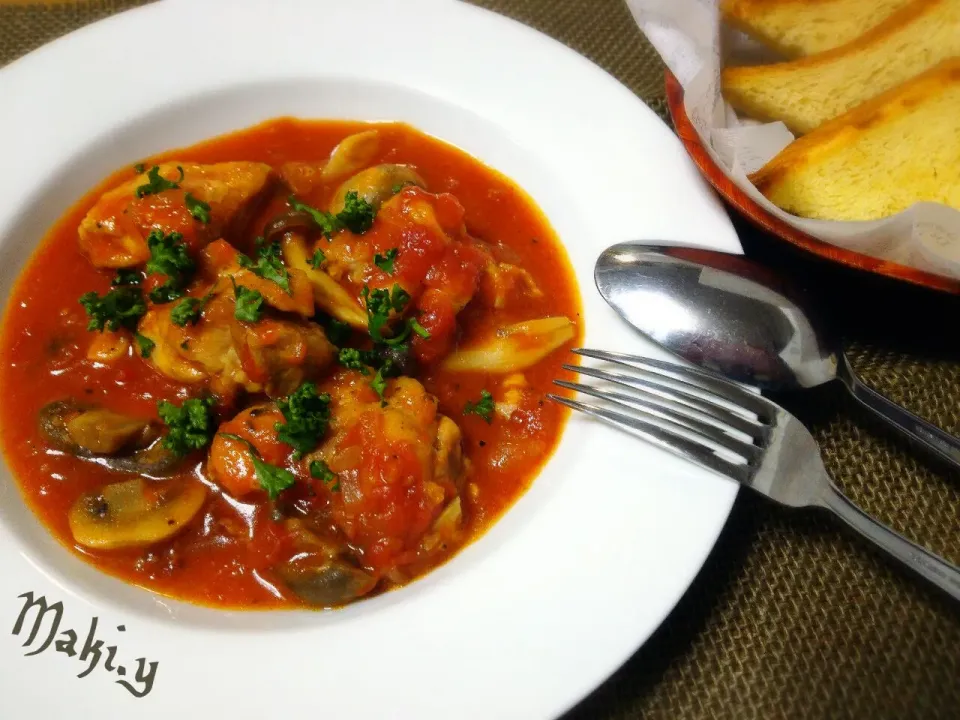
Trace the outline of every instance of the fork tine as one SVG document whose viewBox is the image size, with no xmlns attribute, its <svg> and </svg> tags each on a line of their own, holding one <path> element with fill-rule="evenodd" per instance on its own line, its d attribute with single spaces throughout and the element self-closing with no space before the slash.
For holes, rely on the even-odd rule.
<svg viewBox="0 0 960 720">
<path fill-rule="evenodd" d="M 687 408 L 678 403 L 647 394 L 655 400 L 653 402 L 639 395 L 646 394 L 641 390 L 635 390 L 638 395 L 629 395 L 610 390 L 602 390 L 592 386 L 555 379 L 553 384 L 616 404 L 628 404 L 633 411 L 643 416 L 652 415 L 688 433 L 692 432 L 704 437 L 713 445 L 736 453 L 749 460 L 754 460 L 762 453 L 758 446 L 744 442 L 730 435 L 715 425 L 703 421 L 691 415 Z"/>
<path fill-rule="evenodd" d="M 708 391 L 728 401 L 744 407 L 767 420 L 771 413 L 766 400 L 761 396 L 746 390 L 740 386 L 706 370 L 685 367 L 675 363 L 644 357 L 585 348 L 575 348 L 571 351 L 579 355 L 615 363 L 633 369 L 665 376 L 675 381 L 690 385 L 702 391 Z"/>
<path fill-rule="evenodd" d="M 547 397 L 554 401 L 598 419 L 684 458 L 732 479 L 740 481 L 744 479 L 746 466 L 737 465 L 719 456 L 710 448 L 651 422 L 594 405 L 581 402 L 549 393 Z"/>
<path fill-rule="evenodd" d="M 700 396 L 662 382 L 663 376 L 656 373 L 645 373 L 646 377 L 634 375 L 627 375 L 585 366 L 565 365 L 564 369 L 620 385 L 633 390 L 641 390 L 686 406 L 697 412 L 707 416 L 753 437 L 757 436 L 761 426 L 757 421 L 744 415 L 740 415 L 725 407 L 711 403 Z M 643 369 L 635 372 L 644 373 Z"/>
</svg>

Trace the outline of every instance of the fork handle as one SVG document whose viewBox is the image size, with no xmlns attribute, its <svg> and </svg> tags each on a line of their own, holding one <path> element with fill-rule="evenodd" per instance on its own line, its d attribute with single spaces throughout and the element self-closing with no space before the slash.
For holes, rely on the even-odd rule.
<svg viewBox="0 0 960 720">
<path fill-rule="evenodd" d="M 960 600 L 960 568 L 905 538 L 869 516 L 850 501 L 831 481 L 825 488 L 821 501 L 822 506 L 831 510 L 855 530 L 926 579 L 943 590 L 956 600 Z"/>
<path fill-rule="evenodd" d="M 960 438 L 945 432 L 936 426 L 926 421 L 864 384 L 852 369 L 845 355 L 841 354 L 838 370 L 838 375 L 849 392 L 861 405 L 874 413 L 881 421 L 897 430 L 904 436 L 924 448 L 956 470 L 960 470 Z"/>
</svg>

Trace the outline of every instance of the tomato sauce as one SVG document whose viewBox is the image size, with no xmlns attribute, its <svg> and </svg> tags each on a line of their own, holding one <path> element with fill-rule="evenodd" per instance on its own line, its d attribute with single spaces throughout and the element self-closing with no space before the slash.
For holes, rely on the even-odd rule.
<svg viewBox="0 0 960 720">
<path fill-rule="evenodd" d="M 295 607 L 302 604 L 271 577 L 270 566 L 287 551 L 288 536 L 273 519 L 270 504 L 243 496 L 238 499 L 219 488 L 207 471 L 205 452 L 179 471 L 211 488 L 204 508 L 178 536 L 147 548 L 102 551 L 85 548 L 73 541 L 67 512 L 80 495 L 117 480 L 116 475 L 91 462 L 52 449 L 38 429 L 37 415 L 46 404 L 67 397 L 108 405 L 114 411 L 156 418 L 158 400 L 180 403 L 196 394 L 197 389 L 164 376 L 132 351 L 108 365 L 86 359 L 93 334 L 77 298 L 90 291 L 106 293 L 113 273 L 95 268 L 78 246 L 78 225 L 104 192 L 136 176 L 133 168 L 118 171 L 82 199 L 53 226 L 23 270 L 7 304 L 0 341 L 0 383 L 5 401 L 0 408 L 0 438 L 5 456 L 29 506 L 65 546 L 105 572 L 155 592 L 204 605 L 242 609 Z M 568 412 L 544 396 L 556 390 L 551 381 L 567 375 L 561 367 L 583 334 L 579 293 L 566 254 L 548 223 L 529 197 L 508 179 L 455 148 L 404 125 L 280 119 L 146 160 L 147 165 L 168 160 L 201 163 L 256 160 L 277 168 L 290 161 L 323 163 L 343 137 L 374 126 L 381 135 L 380 148 L 370 163 L 401 163 L 414 167 L 433 194 L 452 199 L 436 203 L 440 225 L 464 223 L 471 237 L 498 247 L 517 266 L 527 270 L 542 293 L 494 310 L 473 300 L 457 314 L 452 307 L 456 295 L 475 292 L 458 273 L 476 263 L 475 257 L 441 257 L 437 263 L 433 289 L 427 287 L 420 299 L 421 322 L 433 333 L 450 339 L 446 347 L 421 342 L 427 360 L 520 320 L 563 315 L 575 321 L 575 337 L 523 373 L 526 397 L 508 419 L 463 413 L 466 405 L 505 381 L 501 375 L 445 371 L 434 364 L 416 378 L 438 401 L 440 412 L 453 420 L 462 432 L 462 450 L 471 467 L 463 498 L 466 543 L 483 533 L 526 489 L 557 444 Z M 410 517 L 378 515 L 378 521 L 393 532 L 418 531 L 430 522 L 416 499 L 408 501 Z M 245 233 L 249 249 L 265 224 L 283 205 L 285 196 L 280 193 L 262 208 Z M 399 255 L 396 273 L 423 273 L 414 254 Z M 412 573 L 421 574 L 453 554 L 459 548 L 451 546 Z M 326 187 L 304 200 L 322 207 L 332 190 Z M 400 449 L 390 473 L 414 462 Z M 337 499 L 334 514 L 347 524 L 351 510 Z M 355 432 L 377 434 L 377 428 L 359 425 Z"/>
</svg>

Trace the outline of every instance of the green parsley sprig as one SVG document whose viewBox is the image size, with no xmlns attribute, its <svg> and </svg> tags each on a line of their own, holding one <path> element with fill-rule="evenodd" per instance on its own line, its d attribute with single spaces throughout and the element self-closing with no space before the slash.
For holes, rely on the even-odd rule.
<svg viewBox="0 0 960 720">
<path fill-rule="evenodd" d="M 141 284 L 142 280 L 141 273 L 137 270 L 121 268 L 117 272 L 116 276 L 111 281 L 111 285 L 115 287 L 124 286 L 137 286 Z"/>
<path fill-rule="evenodd" d="M 149 294 L 150 300 L 158 304 L 170 302 L 184 295 L 184 289 L 194 274 L 196 266 L 189 254 L 181 233 L 173 232 L 166 234 L 156 228 L 148 235 L 147 242 L 151 255 L 145 266 L 146 273 L 165 275 L 168 279 L 161 285 L 153 289 Z"/>
<path fill-rule="evenodd" d="M 176 166 L 180 177 L 175 181 L 171 181 L 164 178 L 160 175 L 159 166 L 155 165 L 147 172 L 148 183 L 137 187 L 135 193 L 137 198 L 141 198 L 147 195 L 155 194 L 172 189 L 178 189 L 184 177 L 184 172 L 181 166 Z"/>
<path fill-rule="evenodd" d="M 95 291 L 87 292 L 79 298 L 79 302 L 84 308 L 89 318 L 87 329 L 91 331 L 102 331 L 106 329 L 114 332 L 122 328 L 135 330 L 140 319 L 146 312 L 146 304 L 139 288 L 134 286 L 122 286 L 113 288 L 101 297 Z"/>
<path fill-rule="evenodd" d="M 167 401 L 159 401 L 158 406 L 159 415 L 168 428 L 168 433 L 163 437 L 162 446 L 177 455 L 184 456 L 194 451 L 202 449 L 211 441 L 214 430 L 214 420 L 212 410 L 214 401 L 212 397 L 188 399 L 179 407 Z"/>
<path fill-rule="evenodd" d="M 320 480 L 329 486 L 332 492 L 340 492 L 339 476 L 331 470 L 325 461 L 321 460 L 315 460 L 310 462 L 309 467 L 310 476 Z"/>
<path fill-rule="evenodd" d="M 205 307 L 213 297 L 213 293 L 209 293 L 201 298 L 193 297 L 187 297 L 182 299 L 173 309 L 170 314 L 170 318 L 173 323 L 178 326 L 183 327 L 188 323 L 195 325 L 199 322 L 202 312 Z"/>
<path fill-rule="evenodd" d="M 495 406 L 492 394 L 485 389 L 481 391 L 481 397 L 479 401 L 475 402 L 468 401 L 465 405 L 463 412 L 464 415 L 474 414 L 479 416 L 489 424 L 492 423 Z"/>
<path fill-rule="evenodd" d="M 258 276 L 273 282 L 288 294 L 292 294 L 289 282 L 289 275 L 283 263 L 280 242 L 265 243 L 261 237 L 256 240 L 256 261 L 241 253 L 238 257 L 238 264 L 242 267 L 250 270 Z"/>
<path fill-rule="evenodd" d="M 374 264 L 386 274 L 391 275 L 394 273 L 394 262 L 398 254 L 398 248 L 391 248 L 382 255 L 378 253 L 374 255 Z"/>
<path fill-rule="evenodd" d="M 149 338 L 139 333 L 135 333 L 134 337 L 139 349 L 141 357 L 146 358 L 150 357 L 155 346 L 155 342 Z"/>
<path fill-rule="evenodd" d="M 275 466 L 264 461 L 256 447 L 249 441 L 235 434 L 220 432 L 220 436 L 233 440 L 238 441 L 246 445 L 250 453 L 257 479 L 261 487 L 268 495 L 271 500 L 276 500 L 281 492 L 293 486 L 296 481 L 295 475 L 284 468 Z"/>
<path fill-rule="evenodd" d="M 293 446 L 296 458 L 314 448 L 327 430 L 330 418 L 330 396 L 325 393 L 318 393 L 315 383 L 307 381 L 302 384 L 286 398 L 277 401 L 277 405 L 286 422 L 274 424 L 279 440 Z"/>
<path fill-rule="evenodd" d="M 344 197 L 344 208 L 336 214 L 320 210 L 300 201 L 293 195 L 289 196 L 288 201 L 292 209 L 309 215 L 322 233 L 328 240 L 332 239 L 333 234 L 343 229 L 347 229 L 356 234 L 362 234 L 366 232 L 372 227 L 377 212 L 374 206 L 359 195 L 357 191 L 348 191 Z"/>
<path fill-rule="evenodd" d="M 394 284 L 392 290 L 380 289 L 371 290 L 366 284 L 361 291 L 361 296 L 365 303 L 368 319 L 368 332 L 375 343 L 397 347 L 404 343 L 413 332 L 425 339 L 430 339 L 430 333 L 414 318 L 408 318 L 399 332 L 388 338 L 383 336 L 382 331 L 389 321 L 391 312 L 401 313 L 410 300 L 410 295 L 398 285 Z"/>
<path fill-rule="evenodd" d="M 264 299 L 262 295 L 259 291 L 247 288 L 234 282 L 233 284 L 235 299 L 235 306 L 234 317 L 238 320 L 243 322 L 254 323 L 258 322 L 262 315 Z"/>
<path fill-rule="evenodd" d="M 372 290 L 365 284 L 361 291 L 361 296 L 364 301 L 368 318 L 368 331 L 374 342 L 392 344 L 403 341 L 395 341 L 388 342 L 383 336 L 381 331 L 388 323 L 392 312 L 401 313 L 410 300 L 410 295 L 398 285 L 394 284 L 391 290 L 380 288 Z"/>
<path fill-rule="evenodd" d="M 203 224 L 209 224 L 211 217 L 211 208 L 209 204 L 194 197 L 191 193 L 187 192 L 185 196 L 185 204 L 188 211 L 194 219 Z"/>
</svg>

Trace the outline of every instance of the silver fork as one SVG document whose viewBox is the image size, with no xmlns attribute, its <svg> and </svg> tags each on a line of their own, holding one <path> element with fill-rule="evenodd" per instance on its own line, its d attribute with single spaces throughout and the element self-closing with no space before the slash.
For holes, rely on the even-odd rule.
<svg viewBox="0 0 960 720">
<path fill-rule="evenodd" d="M 829 509 L 859 533 L 954 598 L 960 600 L 960 568 L 904 538 L 863 512 L 841 493 L 828 476 L 814 438 L 798 420 L 778 405 L 710 372 L 643 357 L 586 349 L 573 349 L 574 353 L 614 364 L 615 370 L 565 364 L 563 368 L 608 383 L 603 387 L 555 379 L 557 385 L 602 400 L 604 404 L 588 403 L 552 394 L 550 399 L 599 419 L 734 480 L 783 505 L 796 508 L 815 507 Z"/>
</svg>

